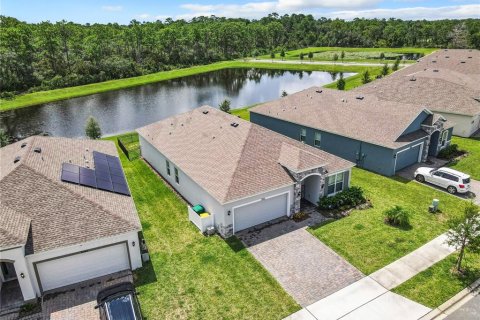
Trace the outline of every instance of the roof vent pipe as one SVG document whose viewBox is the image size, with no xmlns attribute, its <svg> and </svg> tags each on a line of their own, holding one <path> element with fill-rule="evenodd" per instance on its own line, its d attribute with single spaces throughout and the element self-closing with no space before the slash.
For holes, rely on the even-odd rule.
<svg viewBox="0 0 480 320">
<path fill-rule="evenodd" d="M 21 157 L 20 156 L 16 156 L 13 162 L 16 163 L 20 161 Z"/>
</svg>

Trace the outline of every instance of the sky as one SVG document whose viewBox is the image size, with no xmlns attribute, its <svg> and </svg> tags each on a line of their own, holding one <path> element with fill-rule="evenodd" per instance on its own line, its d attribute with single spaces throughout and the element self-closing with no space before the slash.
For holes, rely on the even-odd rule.
<svg viewBox="0 0 480 320">
<path fill-rule="evenodd" d="M 33 22 L 49 21 L 54 22 L 64 20 L 80 23 L 103 23 L 116 22 L 122 24 L 127 24 L 132 20 L 147 21 L 164 20 L 168 18 L 189 20 L 193 17 L 202 15 L 207 16 L 214 15 L 222 17 L 238 17 L 254 19 L 263 17 L 275 11 L 279 15 L 297 13 L 311 14 L 316 17 L 339 18 L 350 20 L 357 17 L 372 18 L 428 19 L 428 20 L 443 19 L 480 18 L 480 0 L 392 0 L 388 1 L 380 0 L 251 0 L 247 1 L 237 0 L 182 0 L 178 1 L 152 0 L 47 0 L 0 0 L 0 14 L 14 17 L 22 21 Z"/>
</svg>

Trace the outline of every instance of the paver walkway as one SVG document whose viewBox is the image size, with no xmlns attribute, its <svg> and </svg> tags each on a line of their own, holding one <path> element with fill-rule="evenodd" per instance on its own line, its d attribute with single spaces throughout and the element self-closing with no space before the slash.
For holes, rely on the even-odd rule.
<svg viewBox="0 0 480 320">
<path fill-rule="evenodd" d="M 289 219 L 280 223 L 267 226 L 259 230 L 250 230 L 236 234 L 255 257 L 279 282 L 282 286 L 300 305 L 304 307 L 345 287 L 364 277 L 362 273 L 307 231 L 305 226 L 299 227 L 303 223 L 297 223 Z M 326 219 L 317 217 L 317 219 Z"/>
<path fill-rule="evenodd" d="M 455 250 L 444 243 L 447 237 L 443 234 L 418 249 L 370 275 L 310 305 L 286 318 L 290 320 L 302 319 L 306 320 L 352 319 L 418 319 L 432 310 L 429 308 L 389 291 L 400 284 L 439 261 L 443 259 Z"/>
</svg>

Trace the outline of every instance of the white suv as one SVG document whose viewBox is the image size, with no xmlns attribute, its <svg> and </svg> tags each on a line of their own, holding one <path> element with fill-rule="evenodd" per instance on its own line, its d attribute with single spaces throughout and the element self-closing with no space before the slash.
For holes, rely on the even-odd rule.
<svg viewBox="0 0 480 320">
<path fill-rule="evenodd" d="M 415 171 L 414 176 L 417 181 L 422 182 L 428 182 L 444 188 L 451 194 L 460 193 L 466 193 L 470 191 L 470 176 L 459 171 L 448 168 L 439 168 L 439 169 L 424 167 L 420 167 Z"/>
</svg>

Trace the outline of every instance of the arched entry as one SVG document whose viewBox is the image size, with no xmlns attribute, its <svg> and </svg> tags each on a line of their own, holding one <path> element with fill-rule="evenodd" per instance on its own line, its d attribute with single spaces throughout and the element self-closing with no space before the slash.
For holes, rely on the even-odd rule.
<svg viewBox="0 0 480 320">
<path fill-rule="evenodd" d="M 310 175 L 303 178 L 301 182 L 302 186 L 301 193 L 302 197 L 302 201 L 306 201 L 311 204 L 315 205 L 318 203 L 319 199 L 323 192 L 322 183 L 322 178 L 320 174 L 315 173 Z"/>
</svg>

